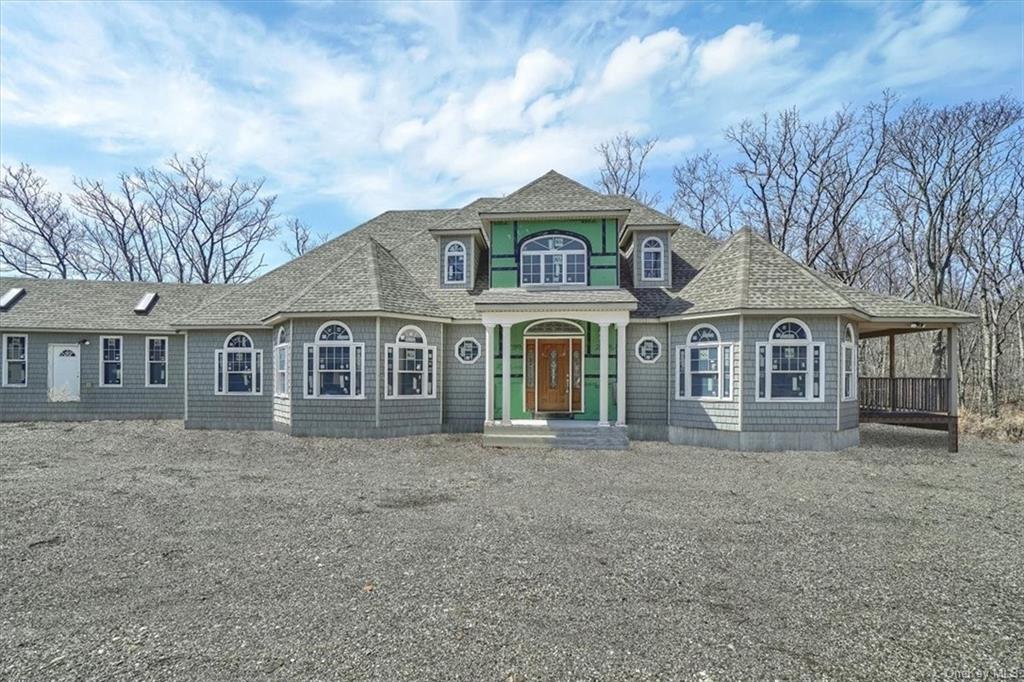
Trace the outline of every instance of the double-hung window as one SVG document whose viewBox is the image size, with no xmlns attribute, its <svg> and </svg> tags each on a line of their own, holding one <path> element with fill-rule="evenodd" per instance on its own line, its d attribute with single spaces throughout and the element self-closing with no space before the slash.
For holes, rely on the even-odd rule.
<svg viewBox="0 0 1024 682">
<path fill-rule="evenodd" d="M 168 337 L 146 337 L 146 373 L 145 386 L 150 387 L 160 387 L 168 385 L 167 367 L 168 359 Z"/>
<path fill-rule="evenodd" d="M 851 324 L 846 324 L 841 347 L 842 351 L 842 394 L 843 400 L 857 400 L 857 347 L 856 336 Z"/>
<path fill-rule="evenodd" d="M 122 387 L 123 353 L 123 337 L 100 336 L 100 386 L 109 387 Z"/>
<path fill-rule="evenodd" d="M 318 328 L 314 343 L 305 345 L 306 371 L 305 398 L 352 399 L 364 398 L 364 343 L 354 343 L 351 331 L 347 325 L 337 321 L 331 321 Z"/>
<path fill-rule="evenodd" d="M 445 249 L 445 269 L 444 284 L 465 284 L 467 275 L 466 272 L 466 250 L 464 244 L 458 241 L 453 241 L 448 244 Z"/>
<path fill-rule="evenodd" d="M 676 399 L 719 400 L 732 400 L 733 346 L 723 342 L 717 329 L 710 325 L 699 325 L 691 330 L 687 338 L 687 345 L 677 346 Z"/>
<path fill-rule="evenodd" d="M 520 249 L 520 281 L 522 285 L 542 285 L 587 284 L 588 254 L 586 245 L 582 240 L 564 235 L 549 235 L 534 238 L 524 242 Z"/>
<path fill-rule="evenodd" d="M 216 351 L 215 357 L 216 375 L 215 393 L 225 395 L 262 395 L 262 350 L 255 349 L 252 338 L 242 332 L 235 332 L 226 338 L 223 348 Z"/>
<path fill-rule="evenodd" d="M 641 263 L 642 267 L 641 276 L 641 280 L 646 281 L 659 281 L 664 279 L 664 247 L 661 239 L 654 237 L 649 237 L 643 240 L 641 248 Z"/>
<path fill-rule="evenodd" d="M 407 326 L 400 330 L 394 344 L 385 344 L 386 391 L 384 395 L 388 398 L 436 398 L 437 380 L 437 358 L 436 347 L 428 345 L 426 337 L 422 330 L 414 326 Z"/>
<path fill-rule="evenodd" d="M 757 343 L 757 400 L 786 401 L 820 401 L 824 399 L 824 344 L 814 343 L 807 325 L 798 320 L 785 319 L 772 326 L 768 342 Z"/>
<path fill-rule="evenodd" d="M 273 391 L 275 396 L 282 397 L 288 397 L 289 393 L 289 352 L 290 346 L 287 327 L 282 326 L 275 332 L 275 344 L 273 350 L 273 364 L 274 374 Z"/>
<path fill-rule="evenodd" d="M 27 387 L 27 335 L 20 335 L 4 334 L 3 338 L 2 357 L 2 385 L 8 387 Z"/>
</svg>

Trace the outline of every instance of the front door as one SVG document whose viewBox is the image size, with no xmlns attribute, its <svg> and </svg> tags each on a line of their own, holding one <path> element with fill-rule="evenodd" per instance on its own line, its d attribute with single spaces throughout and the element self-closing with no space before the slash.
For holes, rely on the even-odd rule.
<svg viewBox="0 0 1024 682">
<path fill-rule="evenodd" d="M 570 412 L 570 339 L 537 339 L 537 410 L 541 412 Z"/>
<path fill-rule="evenodd" d="M 80 399 L 80 349 L 78 344 L 50 344 L 49 349 L 48 397 L 51 402 L 77 401 Z"/>
</svg>

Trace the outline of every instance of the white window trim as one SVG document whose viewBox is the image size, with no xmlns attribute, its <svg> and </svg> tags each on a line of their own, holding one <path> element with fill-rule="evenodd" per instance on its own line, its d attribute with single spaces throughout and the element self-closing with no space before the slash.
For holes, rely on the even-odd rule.
<svg viewBox="0 0 1024 682">
<path fill-rule="evenodd" d="M 454 354 L 457 360 L 462 364 L 469 365 L 476 364 L 479 360 L 483 352 L 482 346 L 478 340 L 472 337 L 463 337 L 454 345 Z M 472 360 L 466 360 L 462 358 L 459 352 L 459 347 L 465 342 L 472 342 L 476 345 L 477 349 L 476 357 Z"/>
<path fill-rule="evenodd" d="M 775 323 L 769 330 L 768 341 L 756 343 L 754 365 L 756 380 L 754 388 L 755 402 L 795 403 L 816 402 L 824 402 L 826 391 L 826 368 L 825 343 L 813 342 L 813 336 L 809 325 L 797 318 L 784 318 Z M 803 397 L 773 397 L 771 393 L 772 387 L 772 376 L 771 361 L 772 349 L 776 346 L 806 346 L 808 353 L 808 367 L 805 382 L 807 395 Z M 802 340 L 776 340 L 772 338 L 777 328 L 786 323 L 794 323 L 800 325 L 808 337 Z M 819 376 L 820 396 L 813 397 L 813 365 L 815 348 L 819 353 L 820 359 Z M 762 349 L 765 354 L 765 370 L 762 376 L 759 365 Z M 760 381 L 765 382 L 765 397 L 760 396 Z M 793 372 L 783 372 L 789 374 Z"/>
<path fill-rule="evenodd" d="M 468 273 L 468 254 L 464 244 L 460 241 L 456 240 L 448 243 L 445 248 L 444 271 L 444 284 L 466 284 Z M 449 269 L 448 266 L 449 258 L 456 258 L 454 257 L 462 258 L 462 278 L 457 280 L 448 278 Z M 456 246 L 460 248 L 462 252 L 455 254 L 451 253 L 452 249 Z"/>
<path fill-rule="evenodd" d="M 675 399 L 679 400 L 703 402 L 733 402 L 737 400 L 736 391 L 733 385 L 736 376 L 735 361 L 737 353 L 735 344 L 723 341 L 720 333 L 714 325 L 701 323 L 692 327 L 685 336 L 688 343 L 676 346 L 675 389 Z M 716 396 L 692 396 L 692 388 L 693 384 L 691 366 L 689 360 L 690 349 L 718 348 L 718 390 Z M 717 341 L 695 343 L 690 341 L 694 333 L 703 328 L 710 328 L 715 334 Z M 725 349 L 729 349 L 729 396 L 724 396 L 726 363 L 725 358 Z M 680 364 L 683 369 L 685 386 L 680 386 Z M 681 388 L 685 388 L 685 395 L 681 395 Z"/>
<path fill-rule="evenodd" d="M 303 381 L 303 398 L 318 400 L 361 400 L 366 398 L 366 383 L 365 368 L 366 364 L 365 343 L 353 341 L 354 337 L 349 326 L 337 319 L 323 323 L 318 329 L 314 337 L 314 341 L 303 345 L 302 365 Z M 354 393 L 350 395 L 320 395 L 319 390 L 319 351 L 321 347 L 349 348 L 351 367 L 349 371 L 352 385 L 358 384 L 360 388 L 359 393 Z M 320 336 L 324 329 L 334 324 L 345 328 L 349 341 L 321 341 Z M 310 377 L 308 364 L 310 349 L 313 353 L 313 375 Z M 356 363 L 356 358 L 360 358 L 360 364 Z M 358 383 L 356 379 L 357 373 L 359 377 Z"/>
<path fill-rule="evenodd" d="M 519 283 L 521 287 L 582 286 L 589 286 L 590 261 L 584 240 L 580 237 L 568 234 L 544 234 L 523 241 L 519 248 Z M 523 271 L 522 262 L 525 247 L 532 242 L 553 237 L 559 237 L 571 239 L 583 245 L 583 249 L 563 250 L 556 251 L 548 250 L 527 252 L 527 256 L 540 256 L 540 281 L 528 283 L 523 281 Z M 566 257 L 569 255 L 584 255 L 584 282 L 567 282 Z M 545 282 L 546 266 L 544 257 L 549 255 L 558 255 L 562 256 L 561 280 L 557 282 Z"/>
<path fill-rule="evenodd" d="M 634 352 L 637 359 L 644 364 L 654 364 L 660 360 L 662 353 L 662 344 L 658 339 L 652 336 L 644 336 L 637 341 L 634 348 Z M 655 357 L 649 360 L 642 357 L 640 353 L 640 346 L 647 341 L 654 341 L 658 349 Z"/>
<path fill-rule="evenodd" d="M 28 334 L 3 334 L 1 339 L 2 345 L 0 349 L 0 361 L 2 365 L 0 372 L 2 372 L 2 381 L 0 381 L 0 385 L 7 388 L 26 388 L 28 385 Z M 9 383 L 8 371 L 7 342 L 9 337 L 21 338 L 23 342 L 24 354 L 23 364 L 25 366 L 23 383 Z"/>
<path fill-rule="evenodd" d="M 214 376 L 214 395 L 229 396 L 261 396 L 263 392 L 263 350 L 257 349 L 250 335 L 240 331 L 235 331 L 226 336 L 222 348 L 215 351 Z M 248 352 L 252 353 L 253 390 L 246 392 L 234 392 L 228 391 L 228 373 L 226 359 L 226 352 Z M 231 338 L 238 335 L 245 336 L 250 342 L 251 346 L 247 348 L 229 347 L 227 345 Z M 218 367 L 221 374 L 221 390 L 218 390 Z"/>
<path fill-rule="evenodd" d="M 147 336 L 145 339 L 145 370 L 144 383 L 147 388 L 167 388 L 169 385 L 170 371 L 169 358 L 170 354 L 169 349 L 169 341 L 168 337 L 162 336 Z M 150 359 L 150 340 L 162 340 L 164 343 L 164 358 L 163 363 L 165 366 L 165 382 L 162 384 L 152 384 L 150 381 L 150 365 L 154 363 Z"/>
<path fill-rule="evenodd" d="M 99 336 L 99 376 L 98 387 L 103 388 L 123 388 L 125 381 L 125 348 L 123 336 Z M 105 374 L 104 370 L 106 362 L 104 358 L 104 342 L 109 339 L 118 339 L 120 358 L 118 362 L 120 369 L 120 383 L 114 384 L 109 384 L 105 383 Z"/>
<path fill-rule="evenodd" d="M 436 399 L 437 395 L 437 389 L 440 378 L 437 372 L 438 357 L 437 348 L 426 343 L 427 337 L 419 327 L 412 325 L 407 325 L 397 332 L 394 343 L 384 344 L 384 367 L 387 372 L 386 362 L 389 350 L 392 354 L 391 385 L 394 394 L 389 394 L 385 385 L 385 400 L 413 400 Z M 424 351 L 424 363 L 422 373 L 422 384 L 431 388 L 429 395 L 425 393 L 420 395 L 398 395 L 399 379 L 398 361 L 399 351 L 404 348 L 420 349 Z M 423 343 L 411 343 L 398 341 L 406 330 L 415 330 L 423 340 Z M 434 379 L 431 385 L 427 380 L 428 373 L 432 374 Z"/>
<path fill-rule="evenodd" d="M 665 250 L 664 245 L 661 239 L 657 237 L 645 237 L 641 244 L 639 268 L 640 266 L 641 281 L 648 281 L 659 282 L 665 280 Z M 659 263 L 659 277 L 646 277 L 645 255 L 649 251 L 657 251 Z M 648 242 L 654 242 L 658 245 L 655 247 L 648 247 Z"/>
<path fill-rule="evenodd" d="M 839 388 L 842 394 L 842 402 L 850 402 L 858 400 L 858 369 L 859 361 L 858 354 L 857 335 L 851 324 L 847 324 L 844 331 L 840 348 L 840 360 L 841 368 L 840 377 L 841 385 Z M 851 394 L 847 395 L 845 389 L 845 384 L 846 374 L 852 372 L 852 377 L 850 382 Z M 846 349 L 851 350 L 852 362 L 852 368 L 846 368 Z M 852 341 L 847 341 L 847 334 L 848 332 Z"/>
<path fill-rule="evenodd" d="M 273 379 L 272 392 L 274 397 L 285 398 L 290 398 L 290 368 L 291 364 L 290 349 L 290 340 L 287 335 L 286 329 L 283 325 L 275 334 L 275 344 L 272 349 Z M 283 371 L 284 375 L 284 382 L 283 391 L 279 392 L 277 384 L 278 375 Z M 284 367 L 278 366 L 278 358 L 281 350 L 284 350 Z"/>
</svg>

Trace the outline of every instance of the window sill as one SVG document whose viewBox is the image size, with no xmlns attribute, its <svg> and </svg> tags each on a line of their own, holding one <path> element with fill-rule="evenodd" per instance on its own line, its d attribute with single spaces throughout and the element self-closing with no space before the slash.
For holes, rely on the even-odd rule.
<svg viewBox="0 0 1024 682">
<path fill-rule="evenodd" d="M 411 396 L 384 396 L 384 400 L 433 400 L 437 398 L 436 396 L 431 396 L 413 395 Z"/>
<path fill-rule="evenodd" d="M 0 388 L 27 388 L 27 383 L 25 384 L 10 384 L 4 383 L 6 384 L 0 384 Z"/>
<path fill-rule="evenodd" d="M 754 402 L 765 403 L 821 403 L 825 402 L 825 397 L 815 398 L 768 398 L 756 397 Z"/>
<path fill-rule="evenodd" d="M 262 392 L 215 392 L 214 395 L 222 397 L 262 397 Z"/>
<path fill-rule="evenodd" d="M 165 389 L 169 387 L 168 384 L 145 384 L 145 388 L 163 388 Z"/>
<path fill-rule="evenodd" d="M 731 397 L 704 397 L 682 396 L 676 396 L 676 401 L 703 402 L 716 402 L 723 403 L 736 402 L 735 398 Z"/>
<path fill-rule="evenodd" d="M 366 395 L 347 396 L 315 395 L 307 395 L 302 399 L 311 400 L 362 400 L 366 399 Z M 288 397 L 286 396 L 276 396 L 279 397 Z"/>
</svg>

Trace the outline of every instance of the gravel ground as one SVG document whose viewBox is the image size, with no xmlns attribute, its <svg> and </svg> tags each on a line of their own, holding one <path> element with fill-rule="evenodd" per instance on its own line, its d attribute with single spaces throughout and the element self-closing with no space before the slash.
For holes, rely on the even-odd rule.
<svg viewBox="0 0 1024 682">
<path fill-rule="evenodd" d="M 437 436 L 377 441 L 294 439 L 274 433 L 194 432 L 172 421 L 1 425 L 0 674 L 3 678 L 275 678 L 528 680 L 549 679 L 919 678 L 1024 674 L 1024 447 L 963 438 L 959 456 L 945 452 L 945 434 L 880 427 L 865 428 L 862 447 L 837 454 L 743 454 L 638 442 L 625 452 L 483 450 L 477 437 Z"/>
</svg>

